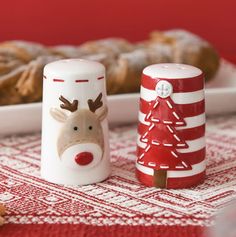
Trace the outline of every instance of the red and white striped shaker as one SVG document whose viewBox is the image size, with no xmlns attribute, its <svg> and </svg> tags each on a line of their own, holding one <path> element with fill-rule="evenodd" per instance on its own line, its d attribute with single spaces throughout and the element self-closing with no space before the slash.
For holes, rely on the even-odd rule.
<svg viewBox="0 0 236 237">
<path fill-rule="evenodd" d="M 110 163 L 108 134 L 107 111 L 106 89 L 105 82 L 105 69 L 103 65 L 97 62 L 79 59 L 67 59 L 53 62 L 45 66 L 44 71 L 43 96 L 43 114 L 42 133 L 41 174 L 44 179 L 54 183 L 70 185 L 84 185 L 99 182 L 107 178 L 110 172 Z"/>
<path fill-rule="evenodd" d="M 205 112 L 204 89 L 204 77 L 201 70 L 193 66 L 181 64 L 168 63 L 162 64 L 150 65 L 143 70 L 141 85 L 141 92 L 138 130 L 136 172 L 138 179 L 147 186 L 153 186 L 161 188 L 186 188 L 200 183 L 204 180 L 206 163 L 205 162 Z"/>
</svg>

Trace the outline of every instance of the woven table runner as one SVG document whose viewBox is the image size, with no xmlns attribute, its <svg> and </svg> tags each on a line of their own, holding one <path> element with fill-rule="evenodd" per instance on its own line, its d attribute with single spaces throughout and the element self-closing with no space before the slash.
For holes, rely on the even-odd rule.
<svg viewBox="0 0 236 237">
<path fill-rule="evenodd" d="M 200 237 L 205 236 L 205 229 L 214 224 L 214 218 L 218 211 L 236 197 L 236 116 L 228 116 L 208 119 L 207 126 L 207 176 L 204 183 L 191 189 L 173 190 L 162 190 L 143 186 L 135 179 L 136 139 L 136 126 L 125 126 L 112 129 L 110 134 L 112 173 L 108 179 L 101 183 L 79 187 L 63 186 L 50 183 L 40 179 L 40 134 L 13 136 L 0 139 L 0 203 L 4 203 L 7 209 L 6 224 L 0 228 L 0 236 L 94 236 L 98 237 L 131 236 L 190 237 Z"/>
</svg>

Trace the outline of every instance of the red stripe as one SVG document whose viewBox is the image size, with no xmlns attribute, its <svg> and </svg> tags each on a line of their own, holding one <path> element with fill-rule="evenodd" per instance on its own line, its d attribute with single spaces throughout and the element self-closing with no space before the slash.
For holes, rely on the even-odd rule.
<svg viewBox="0 0 236 237">
<path fill-rule="evenodd" d="M 54 82 L 64 82 L 64 80 L 60 79 L 53 79 Z"/>
<path fill-rule="evenodd" d="M 194 165 L 199 163 L 203 161 L 204 159 L 205 161 L 206 152 L 206 148 L 201 148 L 203 149 L 194 152 L 184 153 L 178 153 L 179 156 L 181 160 L 185 161 L 186 163 L 190 165 Z M 137 147 L 137 154 L 140 155 L 144 152 L 144 149 L 138 146 Z"/>
<path fill-rule="evenodd" d="M 167 188 L 179 189 L 182 188 L 188 188 L 194 186 L 203 182 L 205 178 L 205 171 L 204 171 L 200 173 L 192 176 L 175 178 L 168 178 L 167 181 Z M 149 175 L 143 173 L 137 169 L 136 170 L 136 176 L 140 182 L 150 187 L 154 186 L 153 183 L 153 176 Z"/>
<path fill-rule="evenodd" d="M 205 134 L 205 124 L 197 127 L 185 129 L 181 129 L 177 130 L 179 136 L 184 140 L 194 140 L 204 136 Z"/>
<path fill-rule="evenodd" d="M 177 112 L 179 112 L 182 117 L 191 117 L 199 115 L 205 112 L 205 100 L 203 100 L 198 102 L 190 104 L 175 104 L 175 109 L 176 107 Z M 149 107 L 149 103 L 141 98 L 140 99 L 140 111 L 145 114 L 146 114 L 150 111 Z"/>
<path fill-rule="evenodd" d="M 172 178 L 168 178 L 167 183 L 167 187 L 171 189 L 172 188 L 178 189 L 181 188 L 187 188 L 198 185 L 199 184 L 203 182 L 205 178 L 205 171 L 204 171 L 200 173 L 192 176 L 186 177 Z"/>
<path fill-rule="evenodd" d="M 172 226 L 167 224 L 149 225 L 139 224 L 141 225 L 132 225 L 132 217 L 129 219 L 131 223 L 125 225 L 115 224 L 116 216 L 112 224 L 113 225 L 107 225 L 83 224 L 82 223 L 76 224 L 61 223 L 53 224 L 44 223 L 40 224 L 16 224 L 8 223 L 2 226 L 0 232 L 1 232 L 1 236 L 8 237 L 22 236 L 33 237 L 51 236 L 62 237 L 68 236 L 73 237 L 83 237 L 87 236 L 92 237 L 143 237 L 152 237 L 156 236 L 167 237 L 206 237 L 206 230 L 204 226 L 189 225 L 183 226 L 179 225 L 174 225 Z M 139 218 L 146 218 L 146 215 L 135 215 Z M 163 216 L 163 219 L 167 219 L 167 217 Z"/>
<path fill-rule="evenodd" d="M 151 77 L 144 74 L 143 73 L 141 84 L 144 88 L 152 90 L 155 90 L 156 85 L 158 81 L 163 80 L 170 82 L 173 87 L 173 91 L 174 93 L 179 92 L 191 92 L 199 90 L 202 90 L 204 87 L 204 78 L 203 74 L 200 75 L 195 77 L 183 79 L 178 79 L 172 78 L 174 79 L 160 78 L 151 78 Z"/>
<path fill-rule="evenodd" d="M 75 80 L 76 83 L 84 82 L 88 82 L 90 80 L 85 79 L 83 80 Z"/>
<path fill-rule="evenodd" d="M 153 181 L 153 176 L 151 175 L 146 174 L 142 172 L 136 168 L 136 176 L 139 181 L 145 185 L 149 187 L 150 187 L 154 186 Z"/>
<path fill-rule="evenodd" d="M 100 76 L 102 77 L 98 77 L 97 80 L 105 79 L 104 78 L 104 76 Z"/>
<path fill-rule="evenodd" d="M 186 129 L 177 130 L 178 136 L 179 136 L 184 140 L 194 140 L 204 136 L 205 134 L 205 124 L 197 127 Z M 146 125 L 140 122 L 138 126 L 138 132 L 141 136 L 142 135 L 147 131 L 148 131 L 148 125 Z"/>
<path fill-rule="evenodd" d="M 206 153 L 206 148 L 201 148 L 203 149 L 194 152 L 184 153 L 179 153 L 181 157 L 181 159 L 185 160 L 187 162 L 191 165 L 197 164 L 203 161 L 204 159 L 205 161 Z"/>
</svg>

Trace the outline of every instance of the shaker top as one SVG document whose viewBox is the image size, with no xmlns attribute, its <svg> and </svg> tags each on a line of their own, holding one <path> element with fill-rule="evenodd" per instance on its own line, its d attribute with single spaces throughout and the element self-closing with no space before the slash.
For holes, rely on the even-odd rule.
<svg viewBox="0 0 236 237">
<path fill-rule="evenodd" d="M 193 66 L 184 64 L 166 63 L 162 63 L 164 64 L 157 64 L 151 65 L 147 67 L 143 70 L 143 74 L 144 74 L 151 77 L 152 78 L 157 78 L 176 79 L 183 79 L 192 78 L 198 76 L 202 74 L 202 71 L 199 69 Z"/>
<path fill-rule="evenodd" d="M 87 78 L 96 80 L 98 76 L 104 76 L 105 71 L 105 67 L 101 64 L 97 62 L 88 60 L 80 59 L 64 59 L 47 64 L 44 69 L 44 74 L 48 76 L 57 78 L 58 77 L 67 79 L 73 78 L 82 79 L 86 80 Z"/>
</svg>

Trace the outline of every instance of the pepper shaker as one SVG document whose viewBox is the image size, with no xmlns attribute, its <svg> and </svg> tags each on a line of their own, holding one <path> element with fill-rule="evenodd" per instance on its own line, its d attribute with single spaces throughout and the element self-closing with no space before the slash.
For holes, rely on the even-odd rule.
<svg viewBox="0 0 236 237">
<path fill-rule="evenodd" d="M 102 181 L 108 177 L 110 172 L 110 165 L 107 116 L 107 107 L 105 77 L 105 69 L 103 65 L 97 62 L 79 59 L 67 59 L 53 62 L 46 65 L 44 69 L 43 84 L 43 110 L 42 133 L 41 170 L 41 176 L 46 180 L 57 184 L 74 185 L 83 185 L 90 184 Z"/>
<path fill-rule="evenodd" d="M 138 178 L 143 184 L 160 188 L 186 188 L 200 183 L 204 180 L 206 163 L 205 162 L 205 112 L 204 89 L 204 77 L 201 70 L 193 66 L 181 64 L 168 63 L 166 64 L 157 64 L 148 66 L 143 71 L 141 83 L 141 92 L 139 118 L 137 146 L 137 150 L 136 173 Z"/>
</svg>

